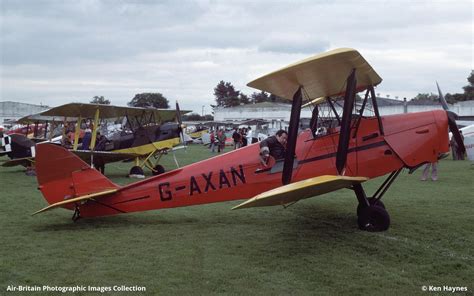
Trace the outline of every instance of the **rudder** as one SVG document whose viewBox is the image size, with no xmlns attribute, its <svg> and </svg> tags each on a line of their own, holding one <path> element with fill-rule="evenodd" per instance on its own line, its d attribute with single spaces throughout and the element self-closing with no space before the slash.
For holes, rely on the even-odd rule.
<svg viewBox="0 0 474 296">
<path fill-rule="evenodd" d="M 36 150 L 36 170 L 39 189 L 49 204 L 52 204 L 73 198 L 106 190 L 121 188 L 99 172 L 91 167 L 77 156 L 60 146 L 45 143 L 43 144 L 38 144 Z M 73 209 L 75 205 L 69 204 L 63 207 Z"/>
</svg>

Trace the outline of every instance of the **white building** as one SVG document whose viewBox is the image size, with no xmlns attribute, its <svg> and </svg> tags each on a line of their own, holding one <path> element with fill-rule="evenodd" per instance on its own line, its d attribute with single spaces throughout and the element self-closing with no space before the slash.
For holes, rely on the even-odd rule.
<svg viewBox="0 0 474 296">
<path fill-rule="evenodd" d="M 270 121 L 274 120 L 279 121 L 277 120 L 289 121 L 291 106 L 291 104 L 276 103 L 266 102 L 262 102 L 264 103 L 250 104 L 233 107 L 226 108 L 218 107 L 214 109 L 214 121 L 241 121 L 251 119 L 261 119 Z M 303 110 L 302 111 L 302 117 L 308 117 L 303 114 L 303 112 L 307 110 Z M 311 113 L 310 112 L 308 116 L 310 117 Z"/>
<path fill-rule="evenodd" d="M 41 112 L 45 110 L 51 108 L 43 105 L 38 105 L 9 101 L 2 101 L 0 104 L 0 126 L 10 122 L 15 121 L 25 116 Z"/>
<path fill-rule="evenodd" d="M 227 108 L 218 107 L 214 109 L 214 121 L 239 121 L 251 119 L 260 119 L 267 120 L 271 122 L 276 122 L 283 121 L 288 122 L 290 118 L 291 104 L 264 102 L 263 103 L 251 104 Z M 419 112 L 439 109 L 443 109 L 440 104 L 431 102 L 425 103 L 396 100 L 384 98 L 377 98 L 377 102 L 379 109 L 380 115 L 386 115 L 406 113 Z M 453 105 L 449 105 L 450 110 L 461 116 L 474 116 L 474 101 L 466 101 L 457 103 Z M 312 107 L 306 107 L 301 110 L 301 118 L 311 118 L 312 111 Z M 339 113 L 342 107 L 335 106 Z M 371 106 L 366 107 L 370 110 Z"/>
</svg>

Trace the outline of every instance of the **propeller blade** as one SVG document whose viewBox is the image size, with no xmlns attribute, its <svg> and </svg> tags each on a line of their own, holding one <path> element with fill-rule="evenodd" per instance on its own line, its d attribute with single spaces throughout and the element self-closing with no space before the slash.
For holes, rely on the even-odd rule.
<svg viewBox="0 0 474 296">
<path fill-rule="evenodd" d="M 180 111 L 180 108 L 178 103 L 176 100 L 176 118 L 180 126 L 181 124 L 182 126 L 182 119 Z"/>
<path fill-rule="evenodd" d="M 178 102 L 177 100 L 176 103 L 176 117 L 178 124 L 178 131 L 180 135 L 180 140 L 183 145 L 186 145 L 184 135 L 184 126 L 182 122 L 182 119 L 180 109 Z"/>
<path fill-rule="evenodd" d="M 465 153 L 467 151 L 466 150 L 463 139 L 460 133 L 457 125 L 455 120 L 458 116 L 453 112 L 447 111 L 449 129 L 461 152 L 461 153 Z"/>
<path fill-rule="evenodd" d="M 440 89 L 438 82 L 436 82 L 437 87 L 439 96 L 439 100 L 444 110 L 447 111 L 449 110 L 447 103 Z"/>
<path fill-rule="evenodd" d="M 463 139 L 459 131 L 459 129 L 456 123 L 457 118 L 458 120 L 458 115 L 455 113 L 449 110 L 447 103 L 441 91 L 438 83 L 436 82 L 437 87 L 438 91 L 439 97 L 440 102 L 443 108 L 447 113 L 449 129 L 457 144 L 458 148 L 459 150 L 460 148 L 461 153 L 465 153 L 466 151 Z"/>
</svg>

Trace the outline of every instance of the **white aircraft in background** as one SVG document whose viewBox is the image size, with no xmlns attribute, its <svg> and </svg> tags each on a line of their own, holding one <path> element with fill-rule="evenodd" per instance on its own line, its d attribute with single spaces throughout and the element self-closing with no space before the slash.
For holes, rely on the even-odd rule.
<svg viewBox="0 0 474 296">
<path fill-rule="evenodd" d="M 459 129 L 461 131 L 464 138 L 464 144 L 466 149 L 466 153 L 469 160 L 473 162 L 474 162 L 474 124 L 471 124 Z M 436 83 L 439 95 L 439 99 L 442 106 L 445 111 L 449 111 L 449 108 L 437 82 Z M 449 134 L 449 138 L 451 139 L 452 135 L 451 131 Z"/>
</svg>

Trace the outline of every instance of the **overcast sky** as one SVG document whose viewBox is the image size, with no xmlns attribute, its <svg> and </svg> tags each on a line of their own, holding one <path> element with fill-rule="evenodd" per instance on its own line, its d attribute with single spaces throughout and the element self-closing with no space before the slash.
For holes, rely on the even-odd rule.
<svg viewBox="0 0 474 296">
<path fill-rule="evenodd" d="M 277 0 L 263 1 L 183 1 L 57 0 L 1 0 L 1 38 L 0 101 L 9 100 L 54 106 L 69 102 L 89 102 L 93 96 L 104 96 L 117 105 L 126 105 L 137 93 L 160 92 L 173 104 L 178 99 L 182 109 L 191 109 L 201 114 L 203 105 L 206 114 L 211 112 L 210 104 L 214 103 L 213 89 L 220 80 L 228 81 L 249 96 L 254 90 L 245 85 L 253 79 L 309 56 L 340 47 L 351 47 L 359 51 L 384 80 L 375 92 L 395 98 L 411 98 L 420 93 L 436 92 L 435 80 L 439 82 L 444 93 L 461 93 L 473 66 L 473 2 L 469 0 L 405 0 L 387 1 L 375 0 L 281 1 Z"/>
</svg>

